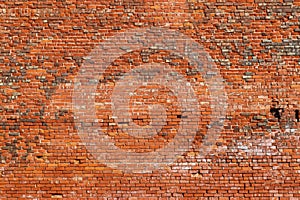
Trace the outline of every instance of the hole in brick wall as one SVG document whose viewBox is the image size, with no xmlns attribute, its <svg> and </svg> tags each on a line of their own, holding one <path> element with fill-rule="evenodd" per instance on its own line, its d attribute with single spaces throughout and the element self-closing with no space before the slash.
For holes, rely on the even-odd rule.
<svg viewBox="0 0 300 200">
<path fill-rule="evenodd" d="M 282 108 L 271 108 L 270 111 L 273 115 L 275 117 L 279 120 L 281 119 L 281 115 L 283 111 L 284 113 L 284 109 Z"/>
<path fill-rule="evenodd" d="M 295 118 L 297 121 L 298 123 L 300 121 L 299 116 L 299 110 L 295 110 Z"/>
<path fill-rule="evenodd" d="M 166 136 L 168 136 L 168 133 L 164 132 L 160 134 L 165 137 Z"/>
</svg>

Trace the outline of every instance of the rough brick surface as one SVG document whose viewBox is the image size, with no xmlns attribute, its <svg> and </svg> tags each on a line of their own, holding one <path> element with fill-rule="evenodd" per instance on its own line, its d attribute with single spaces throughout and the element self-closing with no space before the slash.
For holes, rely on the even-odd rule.
<svg viewBox="0 0 300 200">
<path fill-rule="evenodd" d="M 296 0 L 199 1 L 195 0 L 170 1 L 166 0 L 154 1 L 122 0 L 106 1 L 102 0 L 80 1 L 67 0 L 55 1 L 22 1 L 2 1 L 0 8 L 0 175 L 0 199 L 210 199 L 300 199 L 300 124 L 299 120 L 300 100 L 300 67 L 300 2 Z M 115 145 L 124 150 L 145 153 L 155 151 L 174 139 L 182 117 L 177 97 L 168 89 L 168 85 L 155 86 L 156 92 L 151 92 L 151 87 L 138 88 L 131 100 L 133 121 L 140 126 L 148 125 L 151 116 L 146 108 L 138 105 L 159 104 L 165 106 L 168 123 L 161 132 L 151 138 L 138 139 L 119 131 L 109 104 L 105 104 L 110 98 L 111 93 L 105 91 L 114 87 L 124 74 L 135 67 L 149 63 L 161 63 L 169 66 L 186 78 L 195 89 L 199 102 L 204 102 L 200 109 L 201 117 L 199 128 L 191 149 L 179 156 L 174 163 L 148 173 L 127 173 L 109 166 L 93 157 L 78 134 L 72 107 L 72 99 L 75 79 L 84 63 L 88 62 L 91 51 L 108 38 L 129 29 L 151 27 L 162 27 L 180 32 L 202 45 L 205 51 L 208 52 L 223 78 L 228 105 L 223 128 L 218 139 L 210 144 L 211 152 L 201 156 L 202 143 L 209 128 L 210 115 L 214 108 L 206 104 L 208 93 L 204 78 L 201 73 L 194 69 L 187 59 L 170 51 L 152 48 L 132 51 L 126 47 L 122 47 L 125 53 L 111 64 L 99 79 L 95 101 L 97 118 L 99 125 L 107 135 L 115 141 Z M 152 94 L 157 98 L 149 98 Z"/>
</svg>

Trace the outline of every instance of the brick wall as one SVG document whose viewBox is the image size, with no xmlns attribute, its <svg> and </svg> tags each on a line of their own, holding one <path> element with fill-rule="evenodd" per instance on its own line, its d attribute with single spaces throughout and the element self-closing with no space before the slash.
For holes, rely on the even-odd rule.
<svg viewBox="0 0 300 200">
<path fill-rule="evenodd" d="M 0 199 L 214 199 L 300 199 L 300 143 L 299 139 L 300 49 L 300 2 L 296 0 L 199 1 L 195 0 L 159 1 L 116 0 L 112 1 L 97 0 L 85 1 L 64 0 L 56 1 L 3 1 L 0 5 L 0 118 Z M 153 104 L 164 107 L 163 111 L 153 115 L 160 121 L 166 120 L 166 125 L 153 137 L 135 137 L 122 130 L 114 115 L 110 102 L 114 89 L 125 74 L 140 66 L 158 63 L 173 70 L 192 87 L 199 105 L 199 120 L 196 126 L 197 130 L 187 150 L 177 155 L 184 146 L 170 151 L 168 155 L 176 155 L 173 162 L 154 169 L 155 160 L 149 163 L 150 171 L 131 172 L 128 165 L 114 167 L 107 162 L 112 158 L 108 152 L 106 159 L 101 157 L 104 147 L 91 145 L 86 139 L 89 126 L 81 125 L 90 121 L 91 115 L 78 115 L 79 111 L 74 105 L 74 99 L 87 100 L 90 94 L 82 93 L 75 88 L 83 68 L 94 61 L 99 64 L 103 61 L 92 53 L 107 41 L 129 30 L 138 32 L 137 37 L 143 37 L 143 29 L 149 27 L 160 27 L 162 35 L 171 31 L 184 35 L 191 41 L 201 45 L 202 51 L 212 58 L 203 64 L 213 63 L 212 68 L 203 66 L 198 69 L 188 58 L 163 48 L 151 48 L 131 49 L 130 43 L 119 47 L 125 52 L 108 64 L 105 70 L 97 70 L 97 63 L 87 70 L 95 70 L 95 77 L 84 77 L 86 82 L 95 79 L 95 123 L 114 145 L 126 152 L 136 152 L 145 158 L 175 140 L 184 117 L 181 109 L 183 105 L 180 98 L 168 83 L 137 87 L 130 99 L 131 120 L 142 127 L 149 125 L 152 116 L 146 106 Z M 208 86 L 218 81 L 222 83 L 224 99 L 213 99 L 216 93 Z M 211 122 L 214 118 L 219 120 L 221 128 L 211 133 Z M 219 79 L 213 80 L 211 70 L 217 73 Z M 186 119 L 190 131 L 195 124 Z M 85 116 L 84 121 L 76 120 L 76 116 Z M 216 112 L 216 106 L 226 109 Z M 113 48 L 120 46 L 116 40 Z M 212 135 L 212 141 L 207 140 Z"/>
</svg>

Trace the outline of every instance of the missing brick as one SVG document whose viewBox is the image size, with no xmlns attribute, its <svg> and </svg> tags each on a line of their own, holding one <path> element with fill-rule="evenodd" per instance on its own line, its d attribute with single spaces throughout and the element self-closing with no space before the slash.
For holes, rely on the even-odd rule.
<svg viewBox="0 0 300 200">
<path fill-rule="evenodd" d="M 300 122 L 299 115 L 299 110 L 297 110 L 299 109 L 295 110 L 295 118 L 297 122 Z"/>
<path fill-rule="evenodd" d="M 275 117 L 280 121 L 282 114 L 284 111 L 284 109 L 282 108 L 271 108 L 270 111 L 273 115 Z"/>
</svg>

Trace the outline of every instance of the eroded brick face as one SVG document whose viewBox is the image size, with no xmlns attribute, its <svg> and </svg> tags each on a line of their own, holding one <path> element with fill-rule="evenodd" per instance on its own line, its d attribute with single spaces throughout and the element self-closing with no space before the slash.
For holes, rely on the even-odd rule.
<svg viewBox="0 0 300 200">
<path fill-rule="evenodd" d="M 218 199 L 300 199 L 300 143 L 299 139 L 300 49 L 300 4 L 299 0 L 196 1 L 151 1 L 124 0 L 120 1 L 3 1 L 0 6 L 0 193 L 0 199 Z M 125 121 L 117 121 L 111 102 L 114 89 L 125 75 L 142 66 L 150 66 L 154 62 L 173 70 L 171 76 L 186 81 L 199 105 L 199 110 L 191 117 L 181 110 L 192 102 L 182 100 L 180 91 L 176 92 L 165 82 L 161 84 L 154 82 L 140 86 L 133 91 L 128 102 L 131 121 L 142 129 L 151 125 L 154 118 L 161 127 L 154 135 L 140 137 L 128 134 Z M 103 146 L 93 147 L 79 134 L 80 130 L 86 135 L 89 126 L 97 126 L 113 145 L 125 152 L 134 152 L 144 157 L 163 148 L 176 139 L 181 127 L 191 131 L 197 129 L 191 141 L 187 150 L 177 155 L 184 147 L 176 146 L 168 155 L 176 154 L 174 161 L 159 168 L 152 168 L 150 172 L 141 170 L 137 173 L 127 171 L 130 167 L 114 167 L 107 162 L 118 158 L 114 155 L 99 160 L 96 155 L 102 155 Z M 202 47 L 201 51 L 210 56 L 212 60 L 201 60 L 202 66 L 190 60 L 189 56 L 177 54 L 175 49 L 167 49 L 156 45 L 133 50 L 130 42 L 116 43 L 124 53 L 108 63 L 105 69 L 98 71 L 99 63 L 105 63 L 92 52 L 112 38 L 129 30 L 137 31 L 136 40 L 145 36 L 140 30 L 151 27 L 162 28 L 156 37 L 169 37 L 164 34 L 170 30 L 182 34 Z M 75 89 L 85 65 L 92 65 L 95 75 L 81 80 L 88 82 L 96 81 L 93 105 L 94 115 L 86 114 L 84 120 L 78 122 L 74 102 L 79 99 L 83 101 L 90 96 Z M 207 82 L 217 76 L 222 77 L 211 82 L 222 82 L 222 90 L 213 90 Z M 211 121 L 216 118 L 221 127 L 215 135 L 210 133 Z M 223 94 L 227 104 L 222 114 L 215 106 L 225 101 L 214 97 Z M 148 105 L 156 105 L 157 112 L 151 113 Z M 138 81 L 129 75 L 125 81 Z M 215 63 L 209 69 L 208 63 Z M 123 99 L 121 94 L 117 99 Z M 213 140 L 207 140 L 211 135 Z"/>
</svg>

